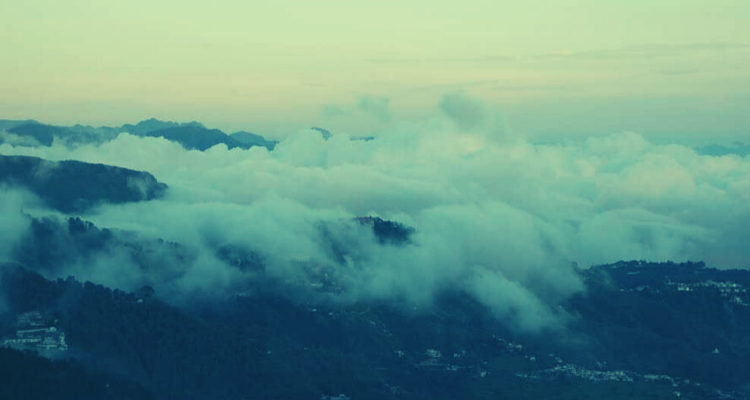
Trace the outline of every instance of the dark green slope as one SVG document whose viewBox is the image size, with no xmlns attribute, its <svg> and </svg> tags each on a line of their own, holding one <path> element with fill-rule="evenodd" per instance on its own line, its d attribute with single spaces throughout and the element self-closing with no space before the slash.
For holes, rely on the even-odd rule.
<svg viewBox="0 0 750 400">
<path fill-rule="evenodd" d="M 413 312 L 393 303 L 372 303 L 346 306 L 329 303 L 310 304 L 274 294 L 273 290 L 183 310 L 168 306 L 145 292 L 137 295 L 71 279 L 50 281 L 19 268 L 8 267 L 1 283 L 11 313 L 40 309 L 59 322 L 59 327 L 68 333 L 70 348 L 87 368 L 142 383 L 160 398 L 317 398 L 343 393 L 355 399 L 494 399 L 498 398 L 613 399 L 669 399 L 679 391 L 681 398 L 705 399 L 718 397 L 714 384 L 705 382 L 700 386 L 683 382 L 690 375 L 649 382 L 643 374 L 655 373 L 647 363 L 628 373 L 632 381 L 597 380 L 565 373 L 566 361 L 560 361 L 562 340 L 546 334 L 533 337 L 514 335 L 477 302 L 460 293 L 446 293 L 431 309 Z M 716 383 L 730 399 L 747 398 L 734 390 L 742 387 Z M 585 333 L 600 340 L 600 333 L 594 330 Z M 686 364 L 697 361 L 689 358 L 677 359 Z M 429 355 L 436 350 L 441 354 L 438 358 Z"/>
<path fill-rule="evenodd" d="M 180 143 L 186 150 L 197 150 L 204 151 L 218 144 L 225 144 L 229 149 L 238 148 L 247 149 L 251 147 L 236 140 L 217 129 L 208 129 L 201 126 L 180 126 L 151 131 L 144 134 L 144 136 L 155 137 L 162 137 L 168 140 Z"/>
<path fill-rule="evenodd" d="M 259 146 L 266 147 L 269 151 L 273 150 L 278 143 L 278 141 L 270 140 L 265 139 L 263 136 L 256 134 L 244 131 L 240 131 L 230 134 L 231 137 L 241 143 L 251 146 Z"/>
<path fill-rule="evenodd" d="M 66 128 L 42 124 L 34 122 L 20 125 L 8 129 L 9 132 L 19 136 L 24 136 L 33 138 L 40 144 L 44 146 L 51 146 L 54 140 L 55 136 L 61 135 L 65 130 Z"/>
<path fill-rule="evenodd" d="M 116 204 L 152 200 L 163 196 L 167 188 L 165 184 L 159 182 L 149 173 L 100 164 L 94 164 L 76 161 L 65 161 L 53 162 L 34 157 L 0 155 L 0 183 L 23 187 L 40 197 L 49 207 L 65 213 L 82 212 L 103 203 Z"/>
</svg>

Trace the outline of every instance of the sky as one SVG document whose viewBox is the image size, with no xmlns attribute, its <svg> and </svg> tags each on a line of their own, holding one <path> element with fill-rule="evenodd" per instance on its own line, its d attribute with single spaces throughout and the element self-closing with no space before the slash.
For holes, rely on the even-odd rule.
<svg viewBox="0 0 750 400">
<path fill-rule="evenodd" d="M 308 126 L 318 126 L 354 135 L 376 134 L 404 122 L 423 120 L 433 114 L 446 94 L 463 94 L 476 99 L 509 129 L 539 143 L 633 131 L 655 142 L 726 142 L 745 139 L 750 131 L 750 2 L 743 0 L 679 0 L 643 1 L 547 0 L 507 2 L 487 1 L 381 1 L 366 5 L 336 0 L 267 2 L 217 0 L 211 2 L 159 1 L 25 0 L 0 3 L 0 119 L 33 119 L 55 124 L 121 125 L 152 117 L 180 121 L 196 120 L 227 131 L 246 130 L 279 139 Z"/>
</svg>

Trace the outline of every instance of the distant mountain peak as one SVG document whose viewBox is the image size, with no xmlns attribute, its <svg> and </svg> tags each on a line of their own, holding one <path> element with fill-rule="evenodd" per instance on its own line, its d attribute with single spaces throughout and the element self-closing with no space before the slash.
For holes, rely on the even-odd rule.
<svg viewBox="0 0 750 400">
<path fill-rule="evenodd" d="M 197 127 L 205 129 L 204 125 L 196 121 L 193 121 L 185 123 L 181 123 L 170 121 L 163 121 L 152 117 L 148 119 L 140 121 L 134 125 L 132 124 L 124 124 L 121 128 L 122 130 L 134 135 L 143 136 L 155 131 L 169 128 L 182 127 Z"/>
<path fill-rule="evenodd" d="M 327 140 L 332 136 L 331 132 L 325 129 L 318 127 L 311 127 L 312 130 L 320 132 L 324 139 Z"/>
<path fill-rule="evenodd" d="M 202 126 L 194 125 L 183 125 L 181 126 L 171 127 L 148 132 L 143 136 L 156 137 L 161 137 L 179 143 L 187 150 L 197 150 L 204 151 L 218 144 L 225 144 L 229 149 L 238 148 L 247 149 L 251 147 L 236 140 L 218 129 L 209 129 Z"/>
<path fill-rule="evenodd" d="M 11 129 L 17 126 L 33 124 L 40 124 L 38 121 L 29 119 L 31 120 L 0 120 L 0 130 L 4 130 Z"/>
<path fill-rule="evenodd" d="M 261 146 L 266 147 L 269 151 L 274 149 L 278 142 L 273 140 L 267 140 L 264 136 L 253 133 L 244 131 L 240 131 L 231 134 L 230 137 L 239 142 L 249 146 Z"/>
</svg>

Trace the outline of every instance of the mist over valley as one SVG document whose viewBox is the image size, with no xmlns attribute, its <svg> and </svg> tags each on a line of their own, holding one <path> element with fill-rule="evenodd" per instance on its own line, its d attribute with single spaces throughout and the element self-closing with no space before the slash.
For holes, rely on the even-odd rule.
<svg viewBox="0 0 750 400">
<path fill-rule="evenodd" d="M 461 93 L 444 96 L 433 118 L 400 123 L 367 137 L 317 128 L 298 130 L 277 141 L 244 130 L 230 135 L 197 122 L 179 123 L 151 119 L 118 127 L 54 126 L 31 120 L 0 120 L 0 259 L 3 263 L 0 297 L 4 357 L 19 368 L 4 375 L 4 395 L 48 398 L 52 386 L 65 398 L 326 398 L 547 398 L 553 393 L 560 398 L 675 398 L 748 398 L 742 365 L 750 357 L 747 225 L 750 214 L 750 163 L 740 143 L 730 147 L 652 143 L 637 133 L 625 132 L 555 143 L 534 143 L 501 123 L 482 103 Z M 13 385 L 20 378 L 41 383 L 38 389 Z M 64 375 L 82 384 L 70 385 L 52 377 Z"/>
</svg>

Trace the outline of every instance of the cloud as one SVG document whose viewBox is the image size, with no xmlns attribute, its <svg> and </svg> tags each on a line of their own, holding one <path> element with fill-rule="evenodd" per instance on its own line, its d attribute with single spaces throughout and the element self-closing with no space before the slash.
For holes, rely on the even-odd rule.
<svg viewBox="0 0 750 400">
<path fill-rule="evenodd" d="M 518 60 L 518 57 L 497 55 L 495 56 L 452 58 L 436 58 L 438 57 L 430 58 L 374 58 L 365 60 L 368 62 L 375 64 L 388 64 L 403 65 L 418 64 L 431 65 L 440 64 L 481 63 L 504 63 Z"/>
<path fill-rule="evenodd" d="M 21 238 L 29 230 L 29 221 L 25 213 L 34 210 L 39 209 L 43 207 L 43 202 L 33 194 L 21 188 L 14 187 L 10 187 L 5 184 L 0 183 L 0 213 L 0 263 L 5 262 L 12 261 L 12 250 L 18 245 Z"/>
<path fill-rule="evenodd" d="M 532 59 L 560 59 L 583 60 L 595 60 L 654 57 L 671 57 L 700 52 L 727 51 L 736 51 L 750 49 L 750 44 L 741 43 L 719 42 L 714 43 L 665 44 L 659 44 L 632 46 L 627 47 L 574 52 L 566 51 L 535 55 L 530 57 Z"/>
<path fill-rule="evenodd" d="M 368 125 L 381 125 L 390 122 L 392 118 L 389 107 L 390 100 L 386 97 L 364 95 L 358 97 L 355 104 L 330 104 L 324 105 L 321 109 L 321 115 L 325 118 L 331 121 L 340 121 L 344 120 L 353 121 Z"/>
<path fill-rule="evenodd" d="M 25 207 L 38 207 L 41 203 L 34 195 L 26 191 L 0 184 L 0 267 L 5 263 L 10 263 L 14 261 L 13 252 L 29 229 L 29 222 L 23 213 Z M 3 292 L 0 290 L 0 316 L 7 310 L 6 300 Z M 0 268 L 0 274 L 4 271 Z"/>
<path fill-rule="evenodd" d="M 523 55 L 516 54 L 496 55 L 454 58 L 439 57 L 425 58 L 373 58 L 365 61 L 375 64 L 414 65 L 426 65 L 433 66 L 438 65 L 459 64 L 494 65 L 498 64 L 511 65 L 533 60 L 558 60 L 562 59 L 577 60 L 595 60 L 635 58 L 671 57 L 700 52 L 737 51 L 742 51 L 750 48 L 750 44 L 737 42 L 711 42 L 707 43 L 659 44 L 648 44 L 624 47 L 607 48 L 583 51 L 559 51 L 539 54 Z"/>
<path fill-rule="evenodd" d="M 0 144 L 5 143 L 15 146 L 39 146 L 40 144 L 34 137 L 30 136 L 21 136 L 8 132 L 5 130 L 0 130 Z"/>
<path fill-rule="evenodd" d="M 351 111 L 348 110 L 340 105 L 334 104 L 329 104 L 323 106 L 321 110 L 321 114 L 326 118 L 334 118 L 346 116 L 350 115 Z"/>
<path fill-rule="evenodd" d="M 163 268 L 144 271 L 130 255 L 111 248 L 68 268 L 83 278 L 114 285 L 151 283 L 160 295 L 178 302 L 185 299 L 255 290 L 265 281 L 320 301 L 320 287 L 333 288 L 322 298 L 344 302 L 386 300 L 407 306 L 428 307 L 439 293 L 450 290 L 469 293 L 514 328 L 528 333 L 561 326 L 568 318 L 556 305 L 584 288 L 571 265 L 574 261 L 584 266 L 633 259 L 664 261 L 704 260 L 713 268 L 746 267 L 749 257 L 747 225 L 750 221 L 750 158 L 733 155 L 718 157 L 700 155 L 688 146 L 652 144 L 636 133 L 622 133 L 553 145 L 494 140 L 490 121 L 498 117 L 465 94 L 448 94 L 439 105 L 447 117 L 394 125 L 380 132 L 374 141 L 352 141 L 343 133 L 326 140 L 310 129 L 293 133 L 270 152 L 264 148 L 232 149 L 219 145 L 204 152 L 190 151 L 163 139 L 122 134 L 109 143 L 68 148 L 61 145 L 33 148 L 0 144 L 0 154 L 33 155 L 51 160 L 74 159 L 148 171 L 171 188 L 163 200 L 101 207 L 84 218 L 115 231 L 123 241 L 129 231 L 143 242 L 160 238 L 183 245 L 190 253 L 181 263 L 157 244 L 144 257 Z M 411 246 L 381 246 L 370 230 L 352 221 L 363 214 L 395 220 L 415 228 Z M 263 263 L 263 270 L 238 268 L 224 260 L 217 249 L 254 252 Z M 0 233 L 10 237 L 23 228 L 16 215 L 26 200 L 22 198 L 2 208 L 3 227 Z M 374 101 L 375 106 L 383 108 L 387 103 Z"/>
<path fill-rule="evenodd" d="M 678 68 L 676 69 L 667 69 L 656 71 L 657 74 L 668 76 L 679 76 L 690 75 L 702 72 L 704 72 L 700 69 L 694 68 Z"/>
<path fill-rule="evenodd" d="M 441 111 L 454 121 L 459 128 L 463 130 L 470 130 L 480 126 L 484 119 L 484 112 L 482 104 L 477 100 L 470 97 L 461 92 L 457 92 L 444 95 L 439 104 Z"/>
<path fill-rule="evenodd" d="M 389 103 L 389 99 L 385 97 L 362 96 L 358 100 L 357 108 L 363 112 L 371 114 L 381 121 L 390 121 Z"/>
</svg>

